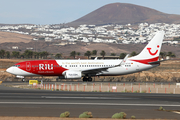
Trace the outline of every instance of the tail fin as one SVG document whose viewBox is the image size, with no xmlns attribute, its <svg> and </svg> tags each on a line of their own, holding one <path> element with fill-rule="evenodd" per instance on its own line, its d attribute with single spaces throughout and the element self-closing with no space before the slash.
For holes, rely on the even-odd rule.
<svg viewBox="0 0 180 120">
<path fill-rule="evenodd" d="M 144 62 L 144 60 L 148 62 L 153 62 L 158 60 L 162 44 L 162 42 L 164 38 L 164 33 L 165 35 L 164 31 L 158 31 L 151 41 L 147 44 L 145 48 L 140 52 L 142 53 L 140 53 L 136 56 L 129 58 L 131 60 L 139 62 L 137 61 L 139 60 L 143 60 Z"/>
</svg>

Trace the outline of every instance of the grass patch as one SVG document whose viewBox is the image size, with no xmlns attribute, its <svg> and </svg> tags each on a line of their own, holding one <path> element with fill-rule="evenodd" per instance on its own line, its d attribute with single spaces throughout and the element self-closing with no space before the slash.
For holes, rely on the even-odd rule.
<svg viewBox="0 0 180 120">
<path fill-rule="evenodd" d="M 116 113 L 111 117 L 114 119 L 126 119 L 126 116 L 127 114 L 123 112 L 119 112 L 121 113 Z"/>
<path fill-rule="evenodd" d="M 83 112 L 83 113 L 79 115 L 79 118 L 93 118 L 92 112 L 91 112 L 85 111 L 87 112 Z"/>
<path fill-rule="evenodd" d="M 65 112 L 60 114 L 60 118 L 68 118 L 70 116 L 70 112 L 68 111 Z"/>
</svg>

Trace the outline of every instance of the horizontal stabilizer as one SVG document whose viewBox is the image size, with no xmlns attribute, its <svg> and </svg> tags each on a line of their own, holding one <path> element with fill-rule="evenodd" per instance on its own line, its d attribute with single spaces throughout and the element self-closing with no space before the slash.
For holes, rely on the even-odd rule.
<svg viewBox="0 0 180 120">
<path fill-rule="evenodd" d="M 160 64 L 160 62 L 168 61 L 166 60 L 159 60 L 161 61 L 149 62 L 147 63 L 150 64 Z"/>
</svg>

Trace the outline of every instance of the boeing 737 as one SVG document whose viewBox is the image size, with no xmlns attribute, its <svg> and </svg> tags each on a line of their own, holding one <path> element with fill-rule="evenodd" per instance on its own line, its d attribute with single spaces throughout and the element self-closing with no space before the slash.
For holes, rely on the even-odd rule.
<svg viewBox="0 0 180 120">
<path fill-rule="evenodd" d="M 131 57 L 127 57 L 130 55 L 128 55 L 123 59 L 105 60 L 107 59 L 100 60 L 96 59 L 92 60 L 38 60 L 26 61 L 18 63 L 13 66 L 8 68 L 6 71 L 16 76 L 17 77 L 23 78 L 27 76 L 58 76 L 59 79 L 81 79 L 83 76 L 83 81 L 92 81 L 92 77 L 95 76 L 115 76 L 129 74 L 146 70 L 159 66 L 161 61 L 159 61 L 159 56 L 164 36 L 164 31 L 158 31 L 154 37 L 152 39 L 138 55 Z"/>
</svg>

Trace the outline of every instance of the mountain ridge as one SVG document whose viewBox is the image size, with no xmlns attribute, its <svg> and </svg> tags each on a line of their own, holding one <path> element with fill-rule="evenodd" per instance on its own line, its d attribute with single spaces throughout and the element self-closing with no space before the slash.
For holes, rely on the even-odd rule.
<svg viewBox="0 0 180 120">
<path fill-rule="evenodd" d="M 78 19 L 69 23 L 66 24 L 70 25 L 74 25 L 89 24 L 87 25 L 93 24 L 97 25 L 108 24 L 127 24 L 129 23 L 134 24 L 143 22 L 154 23 L 180 23 L 180 15 L 173 14 L 169 14 L 158 11 L 154 9 L 142 6 L 126 3 L 112 3 L 101 7 Z"/>
</svg>

